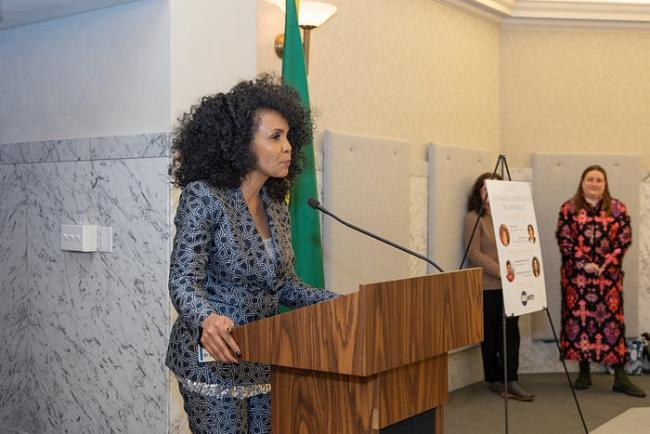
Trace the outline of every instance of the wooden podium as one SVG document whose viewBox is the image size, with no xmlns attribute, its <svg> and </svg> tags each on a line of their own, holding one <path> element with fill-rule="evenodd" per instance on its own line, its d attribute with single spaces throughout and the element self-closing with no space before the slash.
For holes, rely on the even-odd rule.
<svg viewBox="0 0 650 434">
<path fill-rule="evenodd" d="M 453 349 L 477 343 L 483 339 L 482 314 L 482 274 L 480 269 L 469 269 L 414 278 L 362 285 L 358 292 L 234 328 L 233 334 L 241 349 L 243 359 L 272 364 L 272 425 L 274 434 L 352 434 L 443 433 L 442 406 L 448 399 L 447 352 Z"/>
</svg>

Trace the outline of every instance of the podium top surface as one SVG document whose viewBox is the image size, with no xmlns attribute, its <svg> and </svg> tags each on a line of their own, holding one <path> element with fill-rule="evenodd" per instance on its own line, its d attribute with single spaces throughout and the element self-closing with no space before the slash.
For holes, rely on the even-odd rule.
<svg viewBox="0 0 650 434">
<path fill-rule="evenodd" d="M 360 291 L 321 303 L 260 320 L 234 329 L 233 334 L 241 349 L 243 359 L 287 367 L 360 376 L 366 376 L 433 357 L 456 348 L 480 342 L 483 338 L 482 319 L 482 269 L 475 268 L 398 280 L 360 285 Z"/>
</svg>

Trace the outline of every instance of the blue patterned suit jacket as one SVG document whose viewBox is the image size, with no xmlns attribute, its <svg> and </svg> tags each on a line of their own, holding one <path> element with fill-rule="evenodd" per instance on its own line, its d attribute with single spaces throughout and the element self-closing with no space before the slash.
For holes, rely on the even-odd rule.
<svg viewBox="0 0 650 434">
<path fill-rule="evenodd" d="M 332 292 L 311 287 L 301 282 L 295 273 L 288 210 L 285 203 L 271 200 L 263 188 L 261 193 L 276 251 L 276 260 L 272 261 L 266 253 L 262 240 L 255 226 L 240 189 L 218 189 L 203 181 L 195 181 L 183 188 L 175 219 L 176 231 L 170 265 L 169 288 L 171 300 L 179 315 L 172 330 L 165 364 L 178 376 L 191 381 L 228 386 L 244 386 L 271 382 L 269 366 L 248 362 L 230 364 L 218 362 L 198 363 L 197 351 L 203 320 L 212 313 L 228 316 L 237 326 L 276 314 L 279 302 L 292 307 L 301 307 L 336 297 Z"/>
</svg>

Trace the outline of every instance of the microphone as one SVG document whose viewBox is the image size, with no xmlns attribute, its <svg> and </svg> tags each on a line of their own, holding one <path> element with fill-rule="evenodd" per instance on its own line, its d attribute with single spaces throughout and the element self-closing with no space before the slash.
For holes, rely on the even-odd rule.
<svg viewBox="0 0 650 434">
<path fill-rule="evenodd" d="M 307 203 L 310 207 L 319 211 L 333 218 L 337 221 L 350 228 L 366 235 L 391 246 L 416 257 L 430 264 L 440 272 L 443 272 L 443 269 L 430 259 L 420 254 L 370 232 L 345 221 L 340 218 L 321 206 L 320 202 L 313 198 L 308 198 Z"/>
</svg>

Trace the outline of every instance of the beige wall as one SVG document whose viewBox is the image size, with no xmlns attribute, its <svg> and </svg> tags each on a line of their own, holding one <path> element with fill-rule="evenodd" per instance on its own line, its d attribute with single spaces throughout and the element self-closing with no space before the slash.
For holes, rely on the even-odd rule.
<svg viewBox="0 0 650 434">
<path fill-rule="evenodd" d="M 320 145 L 322 132 L 327 129 L 377 136 L 404 138 L 413 144 L 412 157 L 425 160 L 425 144 L 431 141 L 468 147 L 498 150 L 500 138 L 500 31 L 498 25 L 473 17 L 432 0 L 330 0 L 339 10 L 326 24 L 312 33 L 309 82 L 312 106 L 315 111 L 318 133 L 316 144 Z M 283 30 L 283 14 L 263 0 L 258 1 L 258 71 L 279 70 L 281 63 L 272 52 L 273 36 Z"/>
<path fill-rule="evenodd" d="M 200 100 L 204 95 L 227 90 L 240 80 L 253 78 L 256 73 L 256 3 L 248 1 L 212 0 L 170 0 L 171 28 L 170 46 L 171 54 L 171 123 L 175 126 L 178 118 Z"/>
<path fill-rule="evenodd" d="M 549 152 L 634 153 L 642 155 L 641 168 L 650 168 L 650 32 L 615 30 L 553 30 L 513 29 L 503 28 L 502 33 L 501 57 L 502 109 L 502 150 L 507 154 L 510 167 L 531 167 L 530 156 L 534 151 Z"/>
<path fill-rule="evenodd" d="M 313 32 L 309 81 L 313 108 L 317 116 L 317 148 L 325 129 L 407 139 L 413 144 L 412 158 L 425 159 L 424 144 L 430 141 L 461 146 L 499 150 L 507 155 L 509 167 L 529 167 L 532 152 L 611 152 L 642 154 L 641 167 L 650 167 L 650 121 L 650 31 L 595 28 L 570 29 L 566 28 L 546 29 L 504 27 L 469 15 L 433 0 L 330 0 L 340 9 L 323 27 Z M 264 0 L 258 0 L 257 71 L 279 71 L 281 63 L 273 51 L 273 39 L 283 28 L 283 14 Z"/>
</svg>

